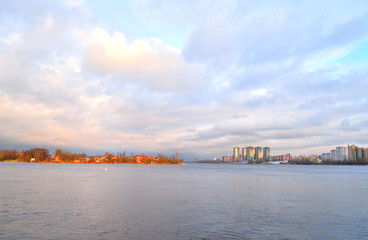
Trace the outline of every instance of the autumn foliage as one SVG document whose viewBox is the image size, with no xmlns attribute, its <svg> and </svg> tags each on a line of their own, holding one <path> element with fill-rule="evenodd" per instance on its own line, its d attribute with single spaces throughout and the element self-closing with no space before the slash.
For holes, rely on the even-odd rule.
<svg viewBox="0 0 368 240">
<path fill-rule="evenodd" d="M 20 151 L 15 150 L 0 150 L 0 161 L 9 161 L 32 162 L 45 162 L 68 163 L 108 163 L 112 164 L 116 163 L 139 164 L 179 164 L 183 163 L 183 160 L 179 158 L 179 154 L 177 153 L 171 157 L 167 157 L 161 154 L 159 154 L 155 157 L 142 154 L 136 155 L 126 156 L 125 153 L 119 153 L 115 155 L 107 153 L 104 155 L 95 155 L 89 156 L 84 153 L 73 153 L 68 151 L 64 151 L 60 149 L 56 149 L 54 153 L 51 156 L 48 149 L 42 148 L 32 148 L 32 149 Z"/>
</svg>

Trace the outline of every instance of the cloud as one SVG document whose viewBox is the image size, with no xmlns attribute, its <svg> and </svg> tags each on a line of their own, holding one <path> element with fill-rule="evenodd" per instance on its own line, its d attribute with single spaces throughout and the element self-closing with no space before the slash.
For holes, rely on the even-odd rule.
<svg viewBox="0 0 368 240">
<path fill-rule="evenodd" d="M 203 68 L 200 64 L 196 63 L 186 62 L 182 56 L 180 50 L 165 44 L 160 40 L 156 38 L 138 39 L 129 44 L 124 35 L 120 32 L 116 32 L 111 36 L 104 30 L 100 28 L 91 32 L 86 38 L 85 61 L 92 70 L 96 69 L 106 74 L 120 74 L 122 79 L 133 84 L 139 84 L 158 91 L 184 91 L 194 89 L 202 84 L 204 79 Z"/>
<path fill-rule="evenodd" d="M 0 19 L 3 25 L 0 29 L 0 146 L 39 145 L 72 149 L 89 152 L 112 151 L 145 152 L 171 154 L 178 151 L 190 160 L 195 156 L 209 158 L 231 153 L 233 146 L 261 145 L 271 147 L 273 153 L 315 153 L 336 144 L 363 143 L 367 140 L 367 101 L 368 73 L 363 63 L 367 59 L 362 55 L 356 61 L 341 61 L 354 52 L 362 52 L 367 41 L 368 30 L 357 23 L 367 20 L 366 2 L 357 1 L 355 5 L 343 1 L 273 2 L 205 1 L 184 1 L 165 3 L 135 2 L 123 9 L 125 3 L 104 5 L 107 9 L 90 8 L 96 2 L 82 1 L 37 1 L 36 4 L 18 1 L 1 1 L 0 6 Z M 117 19 L 124 19 L 124 23 L 112 22 L 105 12 L 112 12 Z"/>
</svg>

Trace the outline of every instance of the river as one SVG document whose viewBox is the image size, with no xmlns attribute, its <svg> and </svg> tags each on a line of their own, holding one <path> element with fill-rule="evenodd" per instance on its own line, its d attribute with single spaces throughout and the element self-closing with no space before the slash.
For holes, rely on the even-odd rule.
<svg viewBox="0 0 368 240">
<path fill-rule="evenodd" d="M 263 239 L 368 239 L 368 166 L 319 166 L 216 164 L 156 165 L 128 165 L 29 163 L 0 163 L 0 239 Z"/>
</svg>

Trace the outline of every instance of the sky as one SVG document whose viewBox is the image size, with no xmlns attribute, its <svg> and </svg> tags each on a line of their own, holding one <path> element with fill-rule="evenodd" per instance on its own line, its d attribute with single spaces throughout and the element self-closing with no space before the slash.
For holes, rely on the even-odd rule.
<svg viewBox="0 0 368 240">
<path fill-rule="evenodd" d="M 94 154 L 109 152 L 118 152 L 171 155 L 178 151 L 185 160 L 202 159 L 231 155 L 233 147 L 260 146 L 271 146 L 271 155 L 286 154 L 320 154 L 338 146 L 353 144 L 367 148 L 368 140 L 368 1 L 313 0 L 307 1 L 255 1 L 227 0 L 223 1 L 193 0 L 161 1 L 135 0 L 121 1 L 83 0 L 31 0 L 1 0 L 0 8 L 0 148 L 17 148 L 42 147 Z"/>
</svg>

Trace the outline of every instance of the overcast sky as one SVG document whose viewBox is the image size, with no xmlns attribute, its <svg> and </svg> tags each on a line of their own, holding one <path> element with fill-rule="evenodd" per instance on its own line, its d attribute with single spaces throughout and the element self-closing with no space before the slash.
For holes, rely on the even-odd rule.
<svg viewBox="0 0 368 240">
<path fill-rule="evenodd" d="M 319 154 L 340 145 L 355 144 L 366 147 L 368 143 L 368 4 L 367 0 L 341 1 L 271 1 L 207 1 L 203 0 L 153 1 L 140 0 L 117 1 L 87 0 L 33 1 L 1 0 L 0 8 L 0 148 L 44 147 L 91 153 L 118 152 L 173 155 L 177 151 L 186 159 L 219 157 L 232 154 L 233 146 L 270 146 L 272 155 L 285 153 L 300 154 Z"/>
</svg>

